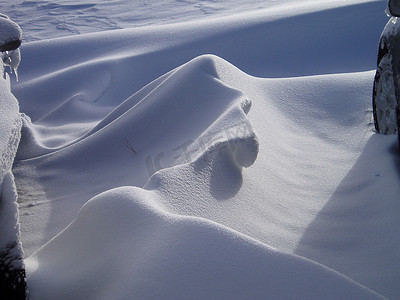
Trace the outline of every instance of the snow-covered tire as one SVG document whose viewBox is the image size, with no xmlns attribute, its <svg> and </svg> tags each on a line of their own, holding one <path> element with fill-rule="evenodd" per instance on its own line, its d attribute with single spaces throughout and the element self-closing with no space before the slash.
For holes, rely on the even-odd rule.
<svg viewBox="0 0 400 300">
<path fill-rule="evenodd" d="M 400 108 L 398 104 L 397 111 L 397 123 L 399 127 L 400 124 Z M 399 148 L 399 152 L 400 150 L 400 131 L 398 127 L 398 136 Z"/>
<path fill-rule="evenodd" d="M 379 133 L 388 134 L 394 134 L 398 133 L 397 114 L 398 114 L 396 94 L 395 91 L 395 82 L 392 68 L 391 57 L 390 53 L 386 53 L 379 62 L 376 73 L 374 82 L 373 101 L 373 111 L 375 128 Z"/>
</svg>

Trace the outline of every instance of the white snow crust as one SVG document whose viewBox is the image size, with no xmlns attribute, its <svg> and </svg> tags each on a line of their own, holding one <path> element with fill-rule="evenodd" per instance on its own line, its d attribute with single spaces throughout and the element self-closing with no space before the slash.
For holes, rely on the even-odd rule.
<svg viewBox="0 0 400 300">
<path fill-rule="evenodd" d="M 347 1 L 236 1 L 202 1 L 203 11 L 197 1 L 144 1 L 138 12 L 143 19 L 135 18 L 126 1 L 84 3 L 66 0 L 55 3 L 48 1 L 21 1 L 13 5 L 2 4 L 3 11 L 15 19 L 12 12 L 31 13 L 31 18 L 21 25 L 31 41 L 23 44 L 18 82 L 12 81 L 13 92 L 19 102 L 23 116 L 22 136 L 13 170 L 20 203 L 21 235 L 26 258 L 28 288 L 32 299 L 324 299 L 395 299 L 400 297 L 400 213 L 399 157 L 396 137 L 376 134 L 373 129 L 371 102 L 379 36 L 388 19 L 385 14 L 386 1 L 355 0 Z M 48 26 L 47 31 L 40 32 L 39 13 L 68 27 L 68 37 L 46 39 L 65 35 L 65 27 Z M 122 30 L 95 31 L 111 28 L 97 27 L 98 22 L 111 20 Z M 79 14 L 81 24 L 69 16 Z"/>
<path fill-rule="evenodd" d="M 14 159 L 21 136 L 20 132 L 22 125 L 18 103 L 10 91 L 10 84 L 8 74 L 5 78 L 0 78 L 0 105 L 1 109 L 0 128 L 0 221 L 0 248 L 2 267 L 5 267 L 4 263 L 7 263 L 9 267 L 13 267 L 19 270 L 22 266 L 22 253 L 20 241 L 20 235 L 18 219 L 18 210 L 16 189 L 13 176 L 11 170 Z"/>
<path fill-rule="evenodd" d="M 8 16 L 1 13 L 0 14 L 0 45 L 15 41 L 22 40 L 22 31 L 19 25 L 16 23 L 10 20 Z"/>
<path fill-rule="evenodd" d="M 6 173 L 8 173 L 11 169 L 12 165 L 17 149 L 20 137 L 20 129 L 22 124 L 19 112 L 19 106 L 17 101 L 10 91 L 10 84 L 8 75 L 6 79 L 0 78 L 0 106 L 2 110 L 2 115 L 0 121 L 0 133 L 1 131 L 0 140 L 0 181 L 1 183 Z"/>
</svg>

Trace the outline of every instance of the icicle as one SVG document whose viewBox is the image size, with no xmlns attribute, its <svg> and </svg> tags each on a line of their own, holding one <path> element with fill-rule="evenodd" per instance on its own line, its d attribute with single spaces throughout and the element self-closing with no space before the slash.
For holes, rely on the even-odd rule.
<svg viewBox="0 0 400 300">
<path fill-rule="evenodd" d="M 16 78 L 17 83 L 19 79 L 18 76 L 17 68 L 13 69 L 14 71 L 15 76 Z"/>
<path fill-rule="evenodd" d="M 18 80 L 18 74 L 17 70 L 21 60 L 20 49 L 16 49 L 16 50 L 2 52 L 3 69 L 5 73 L 5 66 L 9 66 L 12 74 L 13 71 L 14 72 L 16 77 L 17 82 Z"/>
<path fill-rule="evenodd" d="M 391 16 L 388 6 L 385 10 L 386 15 L 389 17 L 391 17 Z"/>
</svg>

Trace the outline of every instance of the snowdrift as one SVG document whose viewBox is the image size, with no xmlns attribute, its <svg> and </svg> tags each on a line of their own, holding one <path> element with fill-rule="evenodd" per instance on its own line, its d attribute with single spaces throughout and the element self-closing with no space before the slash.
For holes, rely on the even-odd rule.
<svg viewBox="0 0 400 300">
<path fill-rule="evenodd" d="M 23 263 L 23 256 L 20 238 L 18 215 L 17 194 L 13 175 L 11 169 L 17 149 L 21 134 L 20 133 L 22 124 L 19 112 L 19 107 L 17 101 L 10 91 L 10 82 L 7 74 L 6 78 L 0 78 L 0 106 L 2 110 L 2 115 L 0 121 L 0 220 L 0 284 L 1 296 L 4 297 L 11 295 L 19 296 L 24 295 L 24 287 L 25 273 Z M 3 77 L 3 67 L 0 67 L 0 72 Z"/>
<path fill-rule="evenodd" d="M 285 10 L 271 9 L 218 19 L 104 32 L 28 43 L 22 47 L 23 61 L 20 67 L 20 81 L 12 87 L 24 113 L 22 137 L 13 169 L 21 203 L 22 237 L 25 250 L 30 294 L 39 299 L 70 298 L 79 299 L 136 298 L 207 298 L 214 295 L 221 298 L 312 298 L 363 299 L 384 297 L 395 298 L 400 294 L 399 285 L 399 176 L 396 137 L 374 135 L 370 108 L 377 40 L 385 22 L 383 1 L 326 1 L 301 6 L 293 4 Z"/>
<path fill-rule="evenodd" d="M 220 225 L 201 218 L 180 216 L 168 213 L 159 205 L 157 193 L 133 187 L 125 187 L 108 191 L 97 196 L 85 204 L 76 220 L 50 243 L 28 259 L 29 278 L 33 296 L 42 299 L 185 299 L 203 299 L 212 297 L 218 299 L 261 299 L 270 296 L 275 299 L 301 298 L 364 299 L 379 299 L 376 295 L 341 276 L 321 266 L 295 256 L 284 254 Z"/>
</svg>

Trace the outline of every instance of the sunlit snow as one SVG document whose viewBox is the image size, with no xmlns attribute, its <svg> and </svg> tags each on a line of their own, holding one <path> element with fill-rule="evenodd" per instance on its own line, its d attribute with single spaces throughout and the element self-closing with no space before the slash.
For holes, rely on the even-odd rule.
<svg viewBox="0 0 400 300">
<path fill-rule="evenodd" d="M 22 245 L 24 249 L 29 295 L 34 299 L 370 299 L 400 298 L 400 180 L 397 136 L 375 134 L 372 117 L 372 88 L 379 37 L 388 19 L 385 0 L 249 1 L 117 1 L 89 2 L 65 1 L 0 1 L 0 10 L 22 26 L 23 36 L 18 82 L 11 78 L 12 93 L 19 102 L 22 122 L 21 139 L 13 168 L 18 194 Z"/>
</svg>

